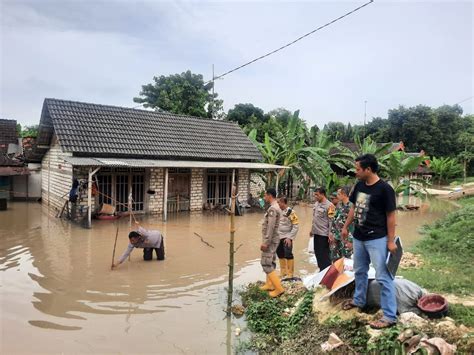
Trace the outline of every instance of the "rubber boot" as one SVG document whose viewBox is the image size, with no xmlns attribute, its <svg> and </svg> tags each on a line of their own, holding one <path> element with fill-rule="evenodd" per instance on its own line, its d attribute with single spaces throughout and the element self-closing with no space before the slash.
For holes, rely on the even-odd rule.
<svg viewBox="0 0 474 355">
<path fill-rule="evenodd" d="M 294 274 L 294 259 L 287 259 L 287 278 L 293 278 Z"/>
<path fill-rule="evenodd" d="M 270 279 L 268 273 L 266 276 L 266 283 L 262 286 L 259 289 L 263 291 L 270 291 L 274 290 L 274 287 Z"/>
<path fill-rule="evenodd" d="M 283 293 L 285 292 L 284 288 L 282 287 L 280 279 L 276 272 L 277 271 L 272 271 L 269 275 L 268 274 L 270 281 L 273 285 L 275 289 L 274 290 L 274 291 L 269 292 L 269 296 L 273 298 L 277 297 Z"/>
<path fill-rule="evenodd" d="M 280 277 L 281 279 L 285 278 L 288 273 L 287 262 L 288 260 L 284 258 L 280 258 L 279 260 L 280 268 Z"/>
</svg>

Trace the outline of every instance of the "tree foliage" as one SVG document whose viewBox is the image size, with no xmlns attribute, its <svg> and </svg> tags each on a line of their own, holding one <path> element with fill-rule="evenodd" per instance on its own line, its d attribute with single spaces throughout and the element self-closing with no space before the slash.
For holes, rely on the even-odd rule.
<svg viewBox="0 0 474 355">
<path fill-rule="evenodd" d="M 191 116 L 212 118 L 223 118 L 222 100 L 217 99 L 217 94 L 212 94 L 212 83 L 204 83 L 203 76 L 199 74 L 194 74 L 189 70 L 180 74 L 176 74 L 165 76 L 154 77 L 153 82 L 142 86 L 140 96 L 134 98 L 134 102 L 143 104 L 143 106 L 178 114 L 191 115 Z"/>
</svg>

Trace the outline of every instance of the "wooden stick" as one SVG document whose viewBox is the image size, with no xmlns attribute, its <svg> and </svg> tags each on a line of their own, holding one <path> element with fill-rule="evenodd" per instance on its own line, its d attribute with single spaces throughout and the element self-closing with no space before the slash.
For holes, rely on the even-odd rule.
<svg viewBox="0 0 474 355">
<path fill-rule="evenodd" d="M 117 239 L 118 237 L 119 226 L 117 222 L 117 225 L 115 241 L 113 250 L 112 261 L 111 269 L 113 269 L 115 255 Z"/>
<path fill-rule="evenodd" d="M 194 236 L 195 235 L 200 238 L 203 243 L 212 248 L 216 248 L 215 247 L 206 241 L 205 241 L 203 237 L 198 234 L 199 233 L 194 232 Z"/>
<path fill-rule="evenodd" d="M 227 302 L 227 309 L 226 313 L 229 318 L 231 317 L 231 312 L 233 297 L 233 290 L 234 268 L 234 256 L 235 252 L 234 248 L 235 230 L 235 218 L 236 196 L 235 171 L 233 168 L 232 173 L 232 178 L 231 201 L 230 226 L 229 251 L 229 275 L 228 279 Z"/>
</svg>

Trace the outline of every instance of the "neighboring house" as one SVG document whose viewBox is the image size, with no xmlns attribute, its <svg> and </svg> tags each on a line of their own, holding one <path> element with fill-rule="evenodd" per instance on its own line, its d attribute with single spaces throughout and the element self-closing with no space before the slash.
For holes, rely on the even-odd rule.
<svg viewBox="0 0 474 355">
<path fill-rule="evenodd" d="M 0 199 L 38 199 L 41 195 L 40 187 L 41 185 L 41 178 L 39 170 L 39 165 L 29 164 L 25 162 L 23 153 L 22 140 L 18 137 L 17 128 L 17 122 L 13 120 L 0 119 Z"/>
<path fill-rule="evenodd" d="M 422 162 L 414 172 L 412 172 L 408 178 L 412 179 L 416 178 L 417 179 L 423 179 L 428 182 L 430 182 L 433 176 L 433 172 L 430 168 L 430 161 L 431 160 L 427 159 L 426 160 Z M 408 156 L 413 156 L 417 157 L 422 156 L 426 156 L 425 150 L 421 150 L 420 152 L 407 153 Z"/>
<path fill-rule="evenodd" d="M 102 203 L 115 205 L 118 211 L 126 211 L 130 192 L 133 200 L 133 211 L 140 213 L 163 214 L 165 219 L 168 212 L 203 210 L 204 205 L 229 205 L 232 177 L 234 171 L 240 199 L 247 200 L 250 191 L 255 190 L 250 178 L 252 169 L 276 169 L 281 167 L 258 162 L 262 159 L 258 150 L 236 123 L 199 118 L 168 113 L 54 99 L 44 99 L 37 141 L 34 154 L 42 162 L 42 201 L 55 210 L 60 210 L 67 199 L 74 178 L 97 182 L 99 191 L 93 199 L 83 195 L 82 204 L 91 206 L 88 210 L 91 214 Z"/>
</svg>

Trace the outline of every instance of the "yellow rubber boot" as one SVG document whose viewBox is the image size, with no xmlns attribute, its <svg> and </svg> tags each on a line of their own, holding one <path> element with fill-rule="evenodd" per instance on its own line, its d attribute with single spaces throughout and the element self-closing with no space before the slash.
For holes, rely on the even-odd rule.
<svg viewBox="0 0 474 355">
<path fill-rule="evenodd" d="M 282 258 L 280 260 L 279 258 L 280 270 L 280 278 L 285 278 L 288 273 L 287 262 L 289 260 Z"/>
<path fill-rule="evenodd" d="M 287 259 L 287 278 L 293 278 L 294 274 L 294 259 Z"/>
<path fill-rule="evenodd" d="M 274 291 L 269 292 L 269 296 L 273 298 L 277 297 L 283 293 L 285 292 L 284 288 L 282 287 L 280 279 L 276 272 L 277 271 L 272 271 L 269 275 L 268 274 L 270 281 L 273 285 L 275 289 L 274 290 Z"/>
<path fill-rule="evenodd" d="M 274 287 L 270 279 L 268 273 L 266 276 L 266 283 L 262 286 L 259 289 L 263 291 L 270 291 L 274 290 Z"/>
</svg>

